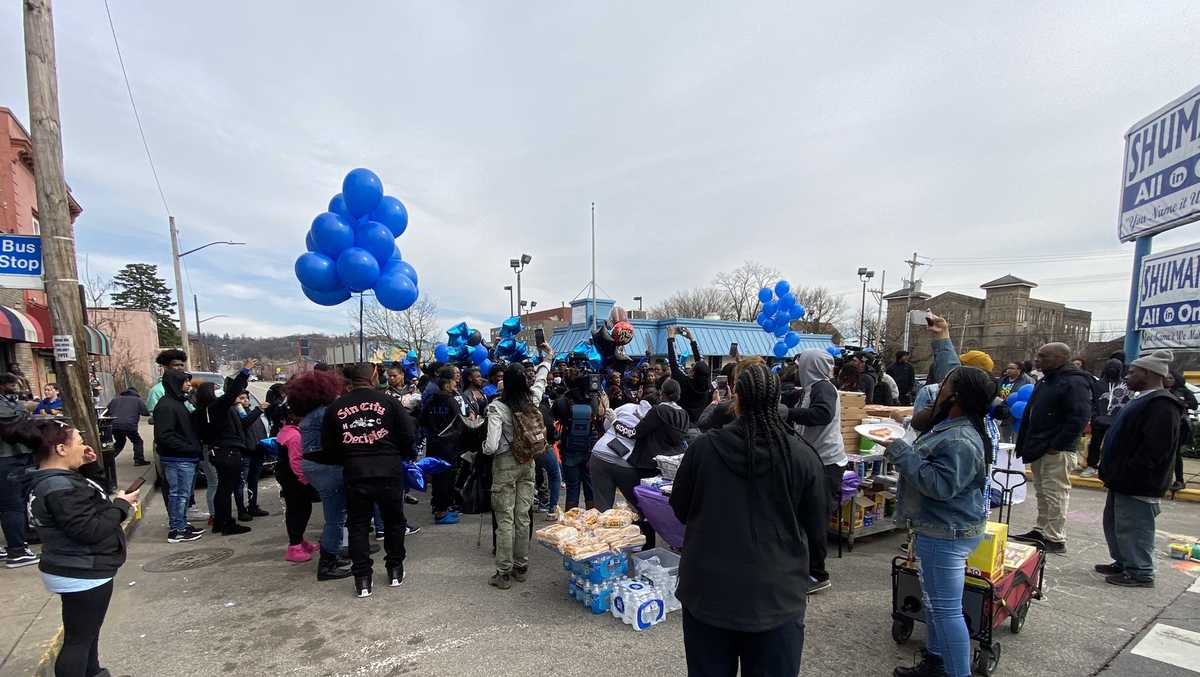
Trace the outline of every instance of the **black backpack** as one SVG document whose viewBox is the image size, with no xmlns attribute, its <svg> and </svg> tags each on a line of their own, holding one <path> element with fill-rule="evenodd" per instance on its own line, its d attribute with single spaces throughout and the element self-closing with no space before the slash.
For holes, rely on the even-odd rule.
<svg viewBox="0 0 1200 677">
<path fill-rule="evenodd" d="M 459 483 L 458 490 L 461 498 L 460 503 L 461 512 L 465 514 L 480 514 L 491 511 L 492 457 L 481 453 L 475 453 L 473 462 L 465 463 L 459 474 Z"/>
</svg>

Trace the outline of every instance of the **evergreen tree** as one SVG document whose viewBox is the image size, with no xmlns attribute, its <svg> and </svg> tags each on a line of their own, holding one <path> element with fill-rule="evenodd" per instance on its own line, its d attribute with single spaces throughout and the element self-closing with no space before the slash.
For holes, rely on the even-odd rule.
<svg viewBox="0 0 1200 677">
<path fill-rule="evenodd" d="M 117 290 L 111 293 L 112 304 L 117 308 L 149 310 L 155 318 L 158 330 L 159 346 L 180 346 L 179 332 L 174 317 L 176 307 L 167 284 L 158 274 L 157 266 L 143 263 L 132 263 L 127 265 L 112 278 Z"/>
</svg>

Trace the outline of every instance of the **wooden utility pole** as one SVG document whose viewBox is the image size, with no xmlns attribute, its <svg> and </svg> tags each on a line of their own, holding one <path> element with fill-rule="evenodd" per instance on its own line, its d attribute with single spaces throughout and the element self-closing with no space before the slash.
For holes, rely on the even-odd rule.
<svg viewBox="0 0 1200 677">
<path fill-rule="evenodd" d="M 64 409 L 87 443 L 99 454 L 100 446 L 96 415 L 90 391 L 83 312 L 80 301 L 74 237 L 68 205 L 68 195 L 64 174 L 52 16 L 50 0 L 23 0 L 25 54 L 38 215 L 41 231 L 45 285 L 55 344 L 57 382 L 64 399 Z"/>
</svg>

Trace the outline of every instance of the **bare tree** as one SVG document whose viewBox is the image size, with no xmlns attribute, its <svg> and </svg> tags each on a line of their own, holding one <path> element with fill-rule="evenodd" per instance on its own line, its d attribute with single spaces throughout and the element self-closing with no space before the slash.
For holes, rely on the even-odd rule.
<svg viewBox="0 0 1200 677">
<path fill-rule="evenodd" d="M 717 274 L 713 281 L 714 286 L 723 296 L 727 309 L 725 314 L 729 319 L 748 322 L 754 320 L 762 306 L 757 296 L 760 288 L 772 286 L 782 275 L 777 269 L 758 262 L 747 261 L 735 270 Z"/>
<path fill-rule="evenodd" d="M 723 292 L 714 287 L 702 287 L 696 289 L 677 292 L 649 311 L 650 316 L 657 319 L 686 318 L 695 318 L 699 319 L 714 314 L 724 318 L 730 316 Z"/>
<path fill-rule="evenodd" d="M 833 294 L 827 287 L 816 286 L 799 288 L 793 291 L 797 302 L 805 308 L 805 315 L 799 322 L 799 326 L 803 331 L 811 333 L 824 333 L 836 328 L 845 336 L 847 331 L 841 331 L 847 316 L 847 305 L 844 297 Z"/>
<path fill-rule="evenodd" d="M 363 313 L 363 331 L 367 336 L 383 340 L 416 351 L 418 364 L 424 362 L 427 356 L 432 356 L 432 348 L 438 341 L 437 322 L 438 308 L 435 301 L 423 296 L 406 311 L 392 311 L 385 308 L 373 299 L 366 303 Z M 350 312 L 352 327 L 352 333 L 356 335 L 358 330 L 358 313 L 356 308 Z"/>
<path fill-rule="evenodd" d="M 113 279 L 91 271 L 88 259 L 85 254 L 83 270 L 85 295 L 89 307 L 103 307 L 105 299 L 115 287 L 115 283 Z"/>
</svg>

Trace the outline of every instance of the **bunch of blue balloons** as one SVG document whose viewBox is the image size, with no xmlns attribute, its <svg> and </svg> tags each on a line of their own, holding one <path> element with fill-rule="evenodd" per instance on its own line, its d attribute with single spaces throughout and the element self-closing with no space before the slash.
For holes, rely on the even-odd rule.
<svg viewBox="0 0 1200 677">
<path fill-rule="evenodd" d="M 783 357 L 800 342 L 800 335 L 790 329 L 790 322 L 803 318 L 806 310 L 797 301 L 787 280 L 779 280 L 773 288 L 764 287 L 759 290 L 758 299 L 763 306 L 755 320 L 763 330 L 778 339 L 773 348 L 773 354 L 777 357 Z"/>
<path fill-rule="evenodd" d="M 1011 415 L 1014 420 L 1013 425 L 1014 430 L 1019 431 L 1022 419 L 1035 386 L 1032 384 L 1025 384 L 1015 392 L 1011 393 L 1008 397 L 1006 401 L 1009 407 Z"/>
<path fill-rule="evenodd" d="M 446 364 L 457 364 L 464 365 L 472 363 L 479 367 L 485 375 L 490 372 L 491 367 L 490 352 L 488 348 L 483 342 L 481 333 L 476 329 L 471 329 L 465 322 L 461 322 L 447 330 L 447 342 L 436 345 L 434 349 L 434 356 L 436 361 Z"/>
<path fill-rule="evenodd" d="M 522 330 L 522 325 L 519 317 L 513 316 L 504 321 L 500 328 L 500 338 L 495 347 L 495 356 L 507 362 L 522 362 L 528 359 L 535 359 L 537 355 L 536 350 L 532 350 L 525 341 L 521 341 L 517 338 Z"/>
<path fill-rule="evenodd" d="M 403 311 L 412 306 L 419 296 L 417 271 L 403 259 L 395 241 L 406 229 L 408 222 L 407 210 L 400 200 L 384 194 L 380 178 L 369 169 L 357 168 L 347 174 L 342 185 L 342 192 L 332 197 L 327 210 L 315 218 L 306 237 L 307 252 L 296 260 L 294 270 L 306 297 L 319 305 L 333 306 L 348 300 L 352 293 L 373 289 L 378 302 L 388 310 Z"/>
<path fill-rule="evenodd" d="M 600 372 L 603 366 L 603 359 L 599 351 L 591 340 L 586 339 L 578 342 L 569 352 L 567 359 L 572 359 L 577 362 L 586 363 L 592 372 Z"/>
</svg>

